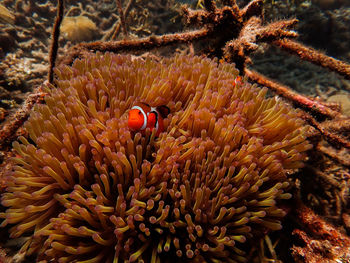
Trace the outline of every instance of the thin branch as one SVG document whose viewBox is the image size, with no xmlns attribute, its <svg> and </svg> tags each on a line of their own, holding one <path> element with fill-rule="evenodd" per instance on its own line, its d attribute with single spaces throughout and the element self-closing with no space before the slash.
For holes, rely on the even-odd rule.
<svg viewBox="0 0 350 263">
<path fill-rule="evenodd" d="M 327 142 L 336 147 L 344 147 L 350 149 L 350 142 L 342 137 L 336 133 L 327 129 L 327 122 L 321 123 L 319 123 L 313 118 L 309 115 L 310 116 L 303 116 L 303 118 L 307 120 L 309 124 L 316 128 L 324 137 Z M 340 129 L 344 128 L 347 125 L 349 125 L 349 121 L 343 120 L 337 120 L 337 122 L 344 122 L 343 127 L 339 128 Z"/>
<path fill-rule="evenodd" d="M 271 43 L 293 54 L 298 56 L 302 59 L 313 63 L 319 65 L 332 71 L 334 71 L 343 76 L 347 79 L 350 79 L 350 65 L 342 61 L 335 59 L 324 54 L 312 48 L 303 45 L 295 41 L 287 39 L 283 39 L 277 40 Z"/>
<path fill-rule="evenodd" d="M 128 36 L 128 33 L 126 28 L 125 17 L 125 13 L 124 13 L 122 5 L 121 0 L 116 0 L 116 2 L 120 18 L 120 23 L 123 30 L 124 38 L 125 40 Z"/>
<path fill-rule="evenodd" d="M 205 28 L 206 29 L 201 29 L 182 33 L 168 34 L 160 36 L 152 36 L 145 38 L 138 39 L 104 42 L 99 41 L 88 43 L 82 43 L 77 45 L 72 48 L 70 54 L 67 55 L 65 60 L 61 63 L 68 65 L 72 64 L 75 59 L 81 56 L 88 51 L 96 52 L 97 51 L 105 52 L 108 51 L 112 52 L 146 50 L 152 49 L 158 47 L 175 44 L 176 43 L 189 43 L 189 42 L 207 37 L 211 31 Z"/>
<path fill-rule="evenodd" d="M 333 132 L 346 132 L 350 137 L 350 117 L 343 119 L 326 121 L 321 124 L 322 127 Z"/>
<path fill-rule="evenodd" d="M 0 149 L 3 149 L 10 145 L 17 137 L 17 131 L 23 124 L 27 119 L 29 115 L 30 111 L 34 105 L 42 102 L 46 93 L 42 91 L 41 86 L 35 90 L 33 94 L 29 95 L 25 101 L 20 109 L 18 109 L 14 115 L 12 115 L 8 122 L 4 124 L 0 131 Z"/>
<path fill-rule="evenodd" d="M 311 112 L 315 114 L 324 118 L 334 118 L 340 115 L 340 113 L 329 108 L 316 101 L 299 94 L 291 90 L 286 86 L 272 80 L 252 70 L 246 68 L 244 71 L 245 75 L 247 75 L 249 79 L 262 85 L 267 87 L 282 97 L 292 102 L 297 106 L 303 109 Z"/>
<path fill-rule="evenodd" d="M 114 31 L 113 34 L 111 38 L 111 40 L 115 40 L 117 37 L 120 31 L 120 29 L 122 24 L 121 20 L 120 20 L 117 25 L 113 31 Z M 129 0 L 129 1 L 125 9 L 124 13 L 124 17 L 127 17 L 131 8 L 132 4 L 133 4 L 134 0 Z"/>
<path fill-rule="evenodd" d="M 321 171 L 315 167 L 307 163 L 303 169 L 310 175 L 314 177 L 317 181 L 323 181 L 329 187 L 337 188 L 340 189 L 341 187 L 341 183 L 337 180 L 334 177 L 334 176 L 326 172 L 322 171 Z"/>
<path fill-rule="evenodd" d="M 54 74 L 53 69 L 54 69 L 57 55 L 58 47 L 58 43 L 60 32 L 60 26 L 63 19 L 64 7 L 64 0 L 58 0 L 57 13 L 55 22 L 53 27 L 52 40 L 49 57 L 50 66 L 49 70 L 48 79 L 49 83 L 53 84 L 53 78 Z"/>
<path fill-rule="evenodd" d="M 121 21 L 118 21 L 118 22 L 114 28 L 113 33 L 110 39 L 113 40 L 115 40 L 119 34 L 121 27 Z"/>
<path fill-rule="evenodd" d="M 322 145 L 318 145 L 317 148 L 317 149 L 334 161 L 339 163 L 342 165 L 350 168 L 350 162 L 349 158 L 346 158 L 349 156 L 344 156 L 338 152 L 334 148 L 326 147 Z"/>
</svg>

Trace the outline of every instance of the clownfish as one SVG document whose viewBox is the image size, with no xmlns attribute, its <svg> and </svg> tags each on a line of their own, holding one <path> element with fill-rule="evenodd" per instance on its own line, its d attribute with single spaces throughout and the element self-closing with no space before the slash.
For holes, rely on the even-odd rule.
<svg viewBox="0 0 350 263">
<path fill-rule="evenodd" d="M 237 76 L 233 82 L 234 86 L 242 84 L 242 77 L 241 76 Z"/>
<path fill-rule="evenodd" d="M 167 117 L 170 112 L 170 110 L 167 106 L 163 105 L 162 106 L 152 107 L 145 103 L 138 103 L 130 109 L 129 113 L 128 122 L 128 126 L 131 130 L 144 132 L 146 128 L 150 128 L 151 132 L 154 128 L 156 131 L 156 136 L 159 136 L 160 133 L 164 131 L 164 124 L 163 120 Z"/>
</svg>

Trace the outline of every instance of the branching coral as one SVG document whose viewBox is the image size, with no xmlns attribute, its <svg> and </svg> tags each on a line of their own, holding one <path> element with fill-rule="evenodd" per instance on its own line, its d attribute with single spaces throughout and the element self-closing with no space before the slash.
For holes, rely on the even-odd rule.
<svg viewBox="0 0 350 263">
<path fill-rule="evenodd" d="M 62 66 L 56 70 L 58 89 L 52 87 L 45 99 L 46 105 L 36 105 L 25 125 L 31 139 L 22 138 L 13 144 L 19 156 L 13 159 L 15 169 L 6 177 L 7 190 L 2 196 L 2 205 L 10 207 L 0 216 L 4 218 L 2 225 L 14 224 L 10 231 L 12 237 L 31 236 L 29 253 L 38 253 L 38 259 L 65 262 L 117 262 L 127 260 L 131 262 L 182 262 L 186 261 L 213 262 L 245 262 L 246 241 L 267 231 L 281 229 L 280 219 L 286 214 L 278 205 L 279 200 L 289 198 L 286 170 L 300 167 L 305 156 L 303 152 L 311 148 L 304 136 L 305 128 L 294 110 L 274 98 L 264 99 L 266 90 L 251 86 L 244 81 L 235 84 L 236 69 L 230 64 L 216 62 L 204 57 L 178 56 L 157 61 L 107 53 L 90 54 L 86 59 L 75 61 L 72 67 Z M 166 131 L 158 137 L 148 131 L 144 137 L 140 133 L 132 134 L 127 125 L 127 112 L 136 101 L 143 101 L 155 106 L 165 104 L 172 110 L 166 122 Z"/>
</svg>

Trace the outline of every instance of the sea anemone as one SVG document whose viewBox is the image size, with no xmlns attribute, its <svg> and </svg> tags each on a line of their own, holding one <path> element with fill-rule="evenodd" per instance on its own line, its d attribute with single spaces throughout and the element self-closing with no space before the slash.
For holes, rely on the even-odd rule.
<svg viewBox="0 0 350 263">
<path fill-rule="evenodd" d="M 0 4 L 0 23 L 9 24 L 14 25 L 15 23 L 15 16 L 2 4 Z"/>
<path fill-rule="evenodd" d="M 38 253 L 38 260 L 71 262 L 246 262 L 244 243 L 268 231 L 281 229 L 280 219 L 286 214 L 278 205 L 280 199 L 288 199 L 291 195 L 285 191 L 288 186 L 287 170 L 299 168 L 310 145 L 305 139 L 305 129 L 295 110 L 275 98 L 265 99 L 266 89 L 260 89 L 236 78 L 238 72 L 233 66 L 203 57 L 178 55 L 173 58 L 165 58 L 158 61 L 108 53 L 89 54 L 86 59 L 76 60 L 72 67 L 64 66 L 56 69 L 57 88 L 51 87 L 43 105 L 36 105 L 25 126 L 30 138 L 21 137 L 13 146 L 19 156 L 13 159 L 14 168 L 7 178 L 7 190 L 2 196 L 2 205 L 10 208 L 0 215 L 4 220 L 2 225 L 15 224 L 10 230 L 11 237 L 30 236 L 28 253 Z M 172 110 L 165 122 L 166 130 L 157 137 L 147 129 L 145 134 L 130 132 L 127 123 L 128 110 L 139 100 L 153 106 L 166 105 Z"/>
</svg>

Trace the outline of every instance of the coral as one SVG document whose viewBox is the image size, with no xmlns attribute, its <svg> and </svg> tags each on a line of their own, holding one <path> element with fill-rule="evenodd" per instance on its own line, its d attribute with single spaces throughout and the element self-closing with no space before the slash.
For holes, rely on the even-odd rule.
<svg viewBox="0 0 350 263">
<path fill-rule="evenodd" d="M 33 94 L 31 94 L 27 97 L 22 106 L 19 110 L 17 110 L 15 114 L 13 119 L 10 119 L 1 126 L 0 135 L 0 148 L 6 148 L 6 144 L 7 145 L 20 135 L 21 131 L 21 127 L 27 119 L 29 115 L 30 109 L 37 103 L 42 102 L 44 97 L 46 94 L 41 89 L 41 87 L 38 87 Z"/>
<path fill-rule="evenodd" d="M 15 22 L 15 17 L 4 5 L 0 4 L 0 59 L 2 56 L 3 51 L 7 52 L 17 46 L 16 40 L 8 33 L 5 29 L 7 25 L 13 26 Z"/>
<path fill-rule="evenodd" d="M 80 15 L 81 16 L 71 17 L 65 17 L 62 22 L 61 28 L 62 34 L 66 39 L 70 41 L 75 42 L 89 41 L 93 39 L 98 30 L 94 22 L 86 16 Z"/>
<path fill-rule="evenodd" d="M 15 22 L 15 17 L 4 5 L 0 4 L 0 22 L 3 23 L 8 23 L 13 25 Z"/>
<path fill-rule="evenodd" d="M 340 231 L 320 218 L 310 209 L 302 204 L 300 204 L 297 211 L 298 220 L 308 227 L 308 233 L 299 229 L 294 229 L 293 234 L 299 241 L 299 245 L 292 247 L 292 255 L 296 263 L 297 262 L 315 263 L 318 262 L 349 262 L 350 258 L 350 241 L 349 237 L 340 232 Z"/>
<path fill-rule="evenodd" d="M 49 4 L 50 8 L 40 4 L 36 1 L 15 1 L 7 0 L 1 2 L 12 12 L 14 24 L 0 24 L 0 71 L 4 72 L 0 78 L 0 85 L 9 92 L 7 97 L 12 99 L 19 96 L 27 96 L 24 94 L 18 94 L 18 90 L 25 92 L 42 83 L 42 76 L 47 73 L 47 46 L 50 35 L 50 28 L 52 28 L 52 21 L 55 9 Z M 30 5 L 37 3 L 36 8 Z M 1 91 L 1 95 L 5 94 Z M 13 116 L 10 112 L 9 116 Z"/>
<path fill-rule="evenodd" d="M 82 60 L 76 60 L 72 67 L 62 66 L 57 69 L 57 89 L 52 86 L 45 98 L 46 104 L 37 104 L 24 126 L 31 139 L 20 137 L 20 141 L 13 144 L 18 156 L 13 158 L 14 168 L 6 179 L 7 190 L 2 196 L 2 205 L 9 208 L 0 216 L 5 219 L 1 225 L 14 224 L 10 231 L 12 237 L 30 236 L 29 253 L 38 253 L 38 260 L 66 262 L 80 261 L 103 262 L 135 261 L 152 262 L 178 262 L 191 261 L 226 262 L 247 261 L 244 251 L 249 250 L 249 241 L 269 231 L 281 228 L 280 220 L 286 213 L 278 206 L 282 199 L 289 199 L 287 170 L 300 168 L 310 145 L 305 139 L 305 128 L 296 111 L 275 98 L 265 99 L 266 89 L 258 89 L 244 81 L 235 83 L 238 71 L 229 63 L 219 63 L 204 57 L 178 55 L 158 61 L 108 53 L 102 54 L 97 52 Z M 127 112 L 136 101 L 169 106 L 171 113 L 165 123 L 166 131 L 157 138 L 148 131 L 145 136 L 131 133 L 127 125 Z"/>
<path fill-rule="evenodd" d="M 5 117 L 8 113 L 4 108 L 0 107 L 0 122 L 4 120 L 5 118 Z"/>
<path fill-rule="evenodd" d="M 127 38 L 128 34 L 125 22 L 125 13 L 124 13 L 122 4 L 121 0 L 117 0 L 116 3 L 118 10 L 120 18 L 120 24 L 123 30 L 124 38 Z M 131 3 L 132 3 L 132 1 L 128 2 Z"/>
<path fill-rule="evenodd" d="M 53 80 L 54 74 L 53 68 L 55 67 L 56 59 L 58 51 L 58 45 L 59 47 L 58 40 L 59 38 L 61 25 L 63 20 L 64 8 L 64 0 L 58 0 L 57 8 L 57 12 L 55 22 L 53 26 L 52 37 L 52 41 L 49 56 L 49 61 L 51 66 L 49 71 L 48 78 L 49 83 L 53 84 Z M 66 25 L 70 25 L 73 23 L 66 23 L 65 31 L 62 31 L 67 34 L 67 33 L 67 29 L 71 29 L 69 30 L 68 31 L 70 33 L 75 30 L 68 26 Z M 67 17 L 66 17 L 66 22 L 71 18 Z M 76 32 L 77 35 L 81 32 Z"/>
</svg>

